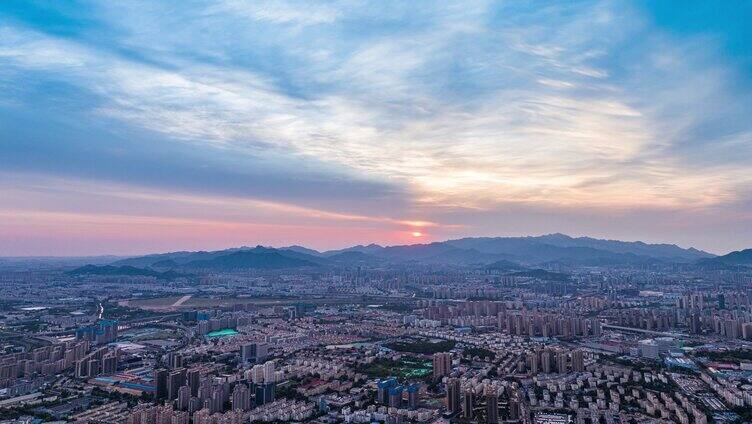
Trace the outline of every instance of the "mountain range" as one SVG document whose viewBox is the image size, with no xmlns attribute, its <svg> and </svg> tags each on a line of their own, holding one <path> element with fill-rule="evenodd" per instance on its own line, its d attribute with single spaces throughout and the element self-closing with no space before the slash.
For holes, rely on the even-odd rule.
<svg viewBox="0 0 752 424">
<path fill-rule="evenodd" d="M 752 267 L 752 248 L 739 251 L 735 251 L 725 255 L 711 258 L 706 258 L 702 259 L 697 262 L 698 266 L 708 269 L 737 269 L 741 268 Z"/>
<path fill-rule="evenodd" d="M 217 251 L 175 252 L 142 256 L 115 261 L 112 265 L 157 269 L 228 271 L 243 269 L 255 269 L 270 270 L 275 269 L 365 265 L 406 264 L 473 266 L 495 268 L 501 267 L 512 272 L 521 272 L 535 268 L 555 265 L 576 266 L 595 266 L 646 265 L 680 263 L 691 264 L 724 259 L 694 248 L 684 249 L 674 245 L 597 239 L 586 237 L 572 237 L 562 234 L 551 234 L 542 236 L 465 238 L 425 244 L 391 246 L 369 245 L 359 245 L 340 250 L 320 251 L 301 246 L 292 246 L 277 248 L 261 247 L 243 247 Z M 746 256 L 741 254 L 731 257 L 728 261 L 739 261 L 734 265 L 743 265 Z"/>
</svg>

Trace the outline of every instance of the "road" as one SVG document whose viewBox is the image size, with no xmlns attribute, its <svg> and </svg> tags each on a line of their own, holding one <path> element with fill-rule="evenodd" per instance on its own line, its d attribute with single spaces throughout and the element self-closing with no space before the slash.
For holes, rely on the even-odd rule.
<svg viewBox="0 0 752 424">
<path fill-rule="evenodd" d="M 192 298 L 192 295 L 185 295 L 176 301 L 170 306 L 173 307 L 178 307 L 180 306 L 187 301 Z"/>
</svg>

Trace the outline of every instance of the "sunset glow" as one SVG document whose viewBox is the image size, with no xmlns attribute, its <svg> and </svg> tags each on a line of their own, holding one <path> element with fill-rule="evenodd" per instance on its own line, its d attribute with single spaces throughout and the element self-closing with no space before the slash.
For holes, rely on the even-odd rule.
<svg viewBox="0 0 752 424">
<path fill-rule="evenodd" d="M 597 424 L 750 422 L 752 379 L 744 374 L 752 328 L 752 1 L 600 0 L 538 1 L 449 0 L 435 1 L 375 0 L 0 0 L 0 330 L 1 422 L 214 423 L 558 423 Z M 718 360 L 733 372 L 714 372 Z"/>
<path fill-rule="evenodd" d="M 699 5 L 671 8 L 670 14 L 652 2 L 615 2 L 595 0 L 536 5 L 486 2 L 439 2 L 413 7 L 366 1 L 345 7 L 315 3 L 220 1 L 213 5 L 166 2 L 100 2 L 94 7 L 79 7 L 73 2 L 53 2 L 41 7 L 0 1 L 0 213 L 18 224 L 0 224 L 0 255 L 128 253 L 195 246 L 169 229 L 189 222 L 192 233 L 207 236 L 213 245 L 307 243 L 310 247 L 335 248 L 352 244 L 415 242 L 473 235 L 523 235 L 555 232 L 653 242 L 670 242 L 721 252 L 745 247 L 752 238 L 752 116 L 752 54 L 742 46 L 752 35 L 735 6 L 722 3 L 706 14 Z M 58 235 L 72 232 L 69 222 L 93 222 L 80 237 L 95 240 L 87 246 L 59 244 Z M 710 14 L 718 21 L 706 25 L 695 20 Z"/>
</svg>

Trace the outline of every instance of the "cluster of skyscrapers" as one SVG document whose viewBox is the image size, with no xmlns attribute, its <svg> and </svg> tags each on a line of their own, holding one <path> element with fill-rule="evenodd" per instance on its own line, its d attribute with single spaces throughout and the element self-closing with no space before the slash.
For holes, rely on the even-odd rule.
<svg viewBox="0 0 752 424">
<path fill-rule="evenodd" d="M 90 343 L 99 345 L 111 343 L 117 340 L 118 334 L 118 320 L 99 320 L 96 324 L 79 328 L 75 331 L 76 340 L 82 340 L 89 341 Z"/>
<path fill-rule="evenodd" d="M 400 408 L 404 407 L 404 393 L 407 392 L 407 399 L 406 406 L 411 409 L 418 409 L 419 393 L 422 386 L 418 383 L 410 384 L 406 386 L 400 384 L 396 378 L 392 377 L 387 379 L 377 381 L 377 403 L 391 407 Z"/>
</svg>

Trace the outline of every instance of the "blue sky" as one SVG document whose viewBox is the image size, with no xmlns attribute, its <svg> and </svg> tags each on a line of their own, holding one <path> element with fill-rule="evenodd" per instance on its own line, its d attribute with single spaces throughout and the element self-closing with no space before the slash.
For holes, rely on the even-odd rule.
<svg viewBox="0 0 752 424">
<path fill-rule="evenodd" d="M 276 1 L 163 2 L 9 1 L 0 4 L 0 255 L 135 253 L 174 249 L 207 249 L 243 244 L 302 244 L 325 249 L 356 243 L 408 243 L 472 235 L 514 235 L 564 232 L 576 235 L 675 243 L 720 252 L 752 246 L 752 39 L 750 2 L 595 1 L 575 2 L 500 2 Z"/>
</svg>

